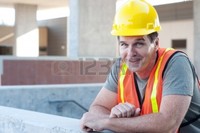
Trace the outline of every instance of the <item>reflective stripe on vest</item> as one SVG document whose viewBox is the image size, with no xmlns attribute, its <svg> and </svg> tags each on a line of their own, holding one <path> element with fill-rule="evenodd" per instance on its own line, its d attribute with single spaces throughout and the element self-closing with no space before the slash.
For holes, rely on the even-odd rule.
<svg viewBox="0 0 200 133">
<path fill-rule="evenodd" d="M 123 83 L 126 73 L 126 72 L 128 68 L 126 64 L 124 63 L 123 62 L 122 67 L 120 73 L 120 82 L 119 80 L 120 84 L 120 89 L 121 87 L 120 91 L 120 95 L 121 101 L 123 104 L 125 100 L 124 99 L 124 87 Z"/>
<path fill-rule="evenodd" d="M 168 49 L 159 49 L 159 56 L 157 62 L 152 71 L 153 71 L 150 75 L 147 85 L 148 89 L 148 92 L 146 88 L 145 94 L 145 98 L 144 103 L 146 105 L 142 105 L 142 114 L 155 113 L 159 111 L 160 104 L 161 100 L 162 94 L 162 88 L 159 87 L 163 86 L 160 84 L 162 79 L 160 79 L 166 63 L 170 57 L 175 51 L 170 48 Z M 122 103 L 127 102 L 134 104 L 136 108 L 140 107 L 139 102 L 135 88 L 135 84 L 133 74 L 133 72 L 130 72 L 127 65 L 123 62 L 122 63 L 120 70 L 118 82 L 118 103 Z M 158 89 L 161 89 L 159 91 L 158 93 Z M 134 83 L 133 84 L 133 85 L 130 84 Z M 130 81 L 125 81 L 128 80 Z M 130 90 L 133 89 L 135 90 Z M 134 94 L 129 94 L 132 93 Z"/>
<path fill-rule="evenodd" d="M 158 61 L 158 65 L 156 70 L 155 73 L 155 77 L 154 81 L 153 88 L 151 96 L 151 100 L 152 108 L 153 113 L 155 113 L 159 111 L 158 104 L 156 96 L 157 96 L 157 92 L 158 80 L 159 80 L 158 77 L 162 61 L 163 61 L 163 58 L 167 51 L 172 50 L 171 48 L 167 48 L 164 53 L 160 58 Z"/>
</svg>

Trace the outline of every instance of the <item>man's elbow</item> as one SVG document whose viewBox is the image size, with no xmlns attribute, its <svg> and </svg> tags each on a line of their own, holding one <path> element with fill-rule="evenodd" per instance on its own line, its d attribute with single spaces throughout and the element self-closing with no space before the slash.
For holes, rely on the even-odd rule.
<svg viewBox="0 0 200 133">
<path fill-rule="evenodd" d="M 162 126 L 165 126 L 161 128 L 165 131 L 162 132 L 167 133 L 176 133 L 178 131 L 180 124 L 178 123 L 181 123 L 177 120 L 172 118 L 170 120 L 168 119 L 165 120 L 165 125 Z"/>
</svg>

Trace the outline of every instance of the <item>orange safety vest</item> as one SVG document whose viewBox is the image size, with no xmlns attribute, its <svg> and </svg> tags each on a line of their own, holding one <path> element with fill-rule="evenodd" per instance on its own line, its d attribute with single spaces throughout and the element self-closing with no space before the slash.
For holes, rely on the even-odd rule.
<svg viewBox="0 0 200 133">
<path fill-rule="evenodd" d="M 132 104 L 137 108 L 141 108 L 141 113 L 140 115 L 153 113 L 157 113 L 159 110 L 162 97 L 162 84 L 163 80 L 162 76 L 166 65 L 169 59 L 176 51 L 176 50 L 169 48 L 159 48 L 158 51 L 158 58 L 156 63 L 150 74 L 149 78 L 147 82 L 147 86 L 146 87 L 144 100 L 142 105 L 140 105 L 134 77 L 134 73 L 130 71 L 125 63 L 122 63 L 121 65 L 118 82 L 118 103 L 123 103 L 128 102 Z"/>
</svg>

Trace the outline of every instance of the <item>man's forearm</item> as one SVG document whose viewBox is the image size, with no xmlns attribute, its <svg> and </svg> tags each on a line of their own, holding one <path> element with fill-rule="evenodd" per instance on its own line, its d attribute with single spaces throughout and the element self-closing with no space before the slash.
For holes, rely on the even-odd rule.
<svg viewBox="0 0 200 133">
<path fill-rule="evenodd" d="M 89 110 L 90 113 L 93 113 L 101 115 L 105 115 L 109 117 L 110 113 L 110 110 L 100 105 L 92 105 Z"/>
<path fill-rule="evenodd" d="M 104 125 L 104 129 L 108 129 L 116 132 L 131 133 L 137 132 L 138 133 L 142 132 L 143 133 L 175 133 L 176 131 L 177 126 L 173 126 L 178 124 L 172 119 L 170 120 L 164 118 L 161 113 L 156 113 L 158 114 L 151 114 L 137 117 L 125 118 L 113 118 L 105 119 Z"/>
</svg>

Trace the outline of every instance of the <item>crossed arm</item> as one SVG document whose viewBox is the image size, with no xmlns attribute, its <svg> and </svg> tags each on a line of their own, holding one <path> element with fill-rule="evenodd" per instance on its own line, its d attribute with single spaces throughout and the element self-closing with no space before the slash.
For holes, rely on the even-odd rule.
<svg viewBox="0 0 200 133">
<path fill-rule="evenodd" d="M 128 103 L 120 104 L 117 105 L 117 94 L 103 87 L 97 96 L 90 108 L 89 112 L 84 114 L 81 120 L 81 128 L 85 131 L 89 131 L 96 130 L 94 131 L 111 130 L 115 132 L 131 133 L 129 132 L 156 133 L 158 132 L 163 133 L 175 133 L 182 121 L 189 107 L 190 102 L 192 97 L 188 96 L 177 95 L 173 95 L 163 96 L 162 100 L 159 113 L 154 113 L 146 115 L 139 116 L 140 110 L 141 109 L 137 109 L 132 105 Z"/>
</svg>

